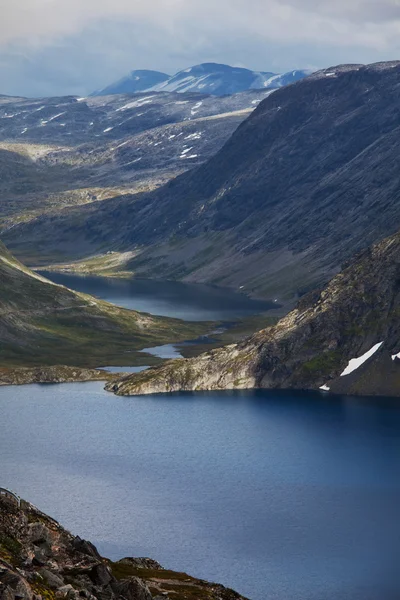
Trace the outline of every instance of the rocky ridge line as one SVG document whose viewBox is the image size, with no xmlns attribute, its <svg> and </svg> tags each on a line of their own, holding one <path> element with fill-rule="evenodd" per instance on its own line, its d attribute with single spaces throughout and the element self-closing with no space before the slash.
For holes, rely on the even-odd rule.
<svg viewBox="0 0 400 600">
<path fill-rule="evenodd" d="M 113 562 L 101 556 L 93 544 L 71 534 L 58 523 L 28 502 L 22 501 L 20 506 L 11 499 L 0 496 L 0 600 L 82 600 L 186 600 L 245 600 L 241 595 L 220 585 L 193 578 L 186 574 L 163 569 L 156 561 L 146 558 L 127 558 Z"/>
<path fill-rule="evenodd" d="M 129 395 L 184 391 L 265 388 L 317 389 L 325 384 L 333 391 L 380 395 L 400 395 L 400 360 L 392 360 L 392 356 L 399 352 L 400 328 L 400 232 L 362 253 L 322 290 L 310 293 L 301 300 L 295 309 L 273 326 L 263 330 L 241 342 L 205 353 L 196 358 L 170 361 L 163 365 L 107 384 L 106 389 L 120 395 Z M 362 367 L 350 375 L 339 377 L 350 359 L 361 356 L 381 341 L 383 346 Z"/>
</svg>

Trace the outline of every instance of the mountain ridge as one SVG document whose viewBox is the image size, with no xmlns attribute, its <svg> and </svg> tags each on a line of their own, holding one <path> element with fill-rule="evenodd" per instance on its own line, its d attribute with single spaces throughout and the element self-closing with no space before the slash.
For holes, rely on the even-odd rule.
<svg viewBox="0 0 400 600">
<path fill-rule="evenodd" d="M 91 93 L 90 96 L 108 95 L 112 94 L 131 93 L 135 93 L 145 91 L 168 80 L 170 76 L 162 72 L 150 70 L 133 70 L 130 74 L 124 77 L 100 90 Z"/>
<path fill-rule="evenodd" d="M 294 310 L 276 324 L 258 332 L 241 342 L 210 351 L 194 358 L 169 361 L 162 366 L 107 384 L 106 389 L 120 395 L 135 395 L 194 390 L 253 389 L 319 389 L 346 394 L 400 396 L 400 321 L 400 232 L 362 253 L 340 273 L 334 277 L 324 289 L 314 291 L 303 297 Z M 366 355 L 366 359 L 356 369 L 344 369 L 350 360 Z"/>
<path fill-rule="evenodd" d="M 93 92 L 90 96 L 104 96 L 109 94 L 128 93 L 135 93 L 141 91 L 163 91 L 184 93 L 191 92 L 197 92 L 220 96 L 233 94 L 253 89 L 277 89 L 308 76 L 313 71 L 307 70 L 295 70 L 280 74 L 270 72 L 254 71 L 245 68 L 216 63 L 201 63 L 178 72 L 171 77 L 156 71 L 134 71 L 128 76 L 100 90 Z M 146 82 L 157 78 L 161 80 L 145 87 Z"/>
<path fill-rule="evenodd" d="M 90 253 L 95 256 L 97 247 L 111 246 L 114 251 L 135 250 L 135 256 L 124 263 L 123 270 L 144 277 L 164 278 L 231 287 L 253 296 L 274 299 L 290 307 L 296 299 L 314 287 L 326 283 L 354 253 L 396 231 L 400 226 L 400 161 L 399 135 L 400 129 L 400 61 L 365 66 L 343 65 L 326 69 L 292 85 L 279 89 L 267 97 L 238 128 L 221 149 L 201 166 L 179 176 L 154 192 L 137 197 L 117 198 L 99 207 L 82 207 L 70 221 L 67 213 L 51 221 L 44 219 L 31 226 L 19 226 L 10 231 L 10 240 L 17 249 L 21 239 L 32 236 L 48 250 L 52 231 L 56 230 L 61 235 L 79 219 L 82 226 L 75 231 L 76 237 L 90 243 Z"/>
</svg>

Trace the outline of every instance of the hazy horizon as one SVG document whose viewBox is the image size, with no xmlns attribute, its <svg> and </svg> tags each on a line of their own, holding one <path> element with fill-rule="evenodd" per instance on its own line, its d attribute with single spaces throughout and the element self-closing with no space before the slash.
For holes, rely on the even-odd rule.
<svg viewBox="0 0 400 600">
<path fill-rule="evenodd" d="M 317 69 L 344 63 L 368 63 L 396 59 L 400 54 L 400 6 L 398 0 L 338 0 L 334 3 L 318 0 L 219 0 L 218 5 L 211 0 L 155 0 L 151 3 L 138 0 L 19 0 L 18 5 L 9 0 L 3 0 L 2 20 L 0 24 L 0 94 L 38 96 L 73 94 L 85 95 L 114 81 L 137 69 L 151 69 L 171 74 L 199 63 L 216 62 L 263 71 L 283 72 L 295 69 Z"/>
</svg>

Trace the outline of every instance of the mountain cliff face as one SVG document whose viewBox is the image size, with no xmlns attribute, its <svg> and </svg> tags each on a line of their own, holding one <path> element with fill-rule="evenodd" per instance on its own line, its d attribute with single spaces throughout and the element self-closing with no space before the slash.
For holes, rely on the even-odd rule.
<svg viewBox="0 0 400 600">
<path fill-rule="evenodd" d="M 133 271 L 137 276 L 168 278 L 194 282 L 205 282 L 242 289 L 249 294 L 271 298 L 288 305 L 308 290 L 325 283 L 339 269 L 342 262 L 361 249 L 396 231 L 400 226 L 400 85 L 400 62 L 366 66 L 348 65 L 322 71 L 290 86 L 277 90 L 261 103 L 215 156 L 198 168 L 184 174 L 152 193 L 141 196 L 120 198 L 99 207 L 85 207 L 74 215 L 62 214 L 50 221 L 41 220 L 30 227 L 16 227 L 6 235 L 15 248 L 34 235 L 38 243 L 48 250 L 52 231 L 64 238 L 78 220 L 81 224 L 74 232 L 75 239 L 89 241 L 92 255 L 100 247 L 110 247 L 114 250 L 135 250 L 135 256 L 124 264 L 124 270 Z"/>
<path fill-rule="evenodd" d="M 220 585 L 193 578 L 186 574 L 163 569 L 156 561 L 146 558 L 127 558 L 114 562 L 102 557 L 91 543 L 71 534 L 57 522 L 26 501 L 22 501 L 19 507 L 14 500 L 0 495 L 0 600 L 50 600 L 61 599 L 76 600 L 83 598 L 90 600 L 184 600 L 189 597 L 198 600 L 245 600 L 241 595 Z"/>
<path fill-rule="evenodd" d="M 191 92 L 196 92 L 218 96 L 237 93 L 252 89 L 275 89 L 302 79 L 312 72 L 305 70 L 297 70 L 282 74 L 277 74 L 270 72 L 258 72 L 243 68 L 233 67 L 225 64 L 203 63 L 181 71 L 171 77 L 155 71 L 134 71 L 128 76 L 101 90 L 94 92 L 91 96 L 102 96 L 110 94 L 133 93 L 140 91 L 163 91 L 184 93 Z"/>
<path fill-rule="evenodd" d="M 331 280 L 325 290 L 313 292 L 303 298 L 296 308 L 274 326 L 261 331 L 240 343 L 215 350 L 192 359 L 170 361 L 159 368 L 151 369 L 110 384 L 107 389 L 121 395 L 145 394 L 186 390 L 209 390 L 257 388 L 282 388 L 317 389 L 323 385 L 335 391 L 368 394 L 400 395 L 400 360 L 393 358 L 400 350 L 400 232 L 361 254 L 356 261 Z M 375 351 L 365 363 L 348 375 L 340 377 L 349 361 L 367 353 L 371 348 Z"/>
<path fill-rule="evenodd" d="M 184 340 L 204 329 L 202 325 L 193 325 L 174 319 L 160 318 L 119 308 L 85 294 L 74 292 L 60 285 L 56 285 L 25 267 L 10 254 L 0 242 L 0 366 L 10 367 L 24 365 L 42 366 L 47 365 L 77 365 L 95 367 L 117 357 L 126 359 L 126 352 L 156 345 L 174 340 Z M 79 379 L 79 372 L 84 379 L 103 378 L 97 371 L 91 375 L 78 370 L 72 372 L 62 368 L 59 374 L 47 371 L 39 372 L 34 370 L 11 377 L 0 368 L 0 382 L 22 383 L 28 380 L 37 381 L 41 376 L 43 381 Z"/>
</svg>

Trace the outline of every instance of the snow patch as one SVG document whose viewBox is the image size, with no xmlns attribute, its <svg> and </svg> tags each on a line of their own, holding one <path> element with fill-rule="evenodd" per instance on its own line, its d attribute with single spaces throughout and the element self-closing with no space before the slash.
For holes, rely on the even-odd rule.
<svg viewBox="0 0 400 600">
<path fill-rule="evenodd" d="M 128 141 L 123 142 L 116 147 L 116 148 L 120 148 L 120 147 L 124 146 L 130 142 L 130 140 L 126 140 Z"/>
<path fill-rule="evenodd" d="M 142 157 L 140 157 L 136 159 L 125 164 L 125 166 L 127 166 L 138 162 L 142 160 Z"/>
<path fill-rule="evenodd" d="M 52 121 L 65 114 L 65 110 L 64 112 L 59 113 L 53 116 L 48 119 L 48 122 Z"/>
<path fill-rule="evenodd" d="M 342 372 L 341 377 L 348 375 L 356 370 L 363 364 L 378 351 L 384 342 L 380 342 L 372 347 L 370 350 L 360 357 L 356 358 L 350 360 L 348 365 L 344 371 Z"/>
<path fill-rule="evenodd" d="M 325 384 L 318 389 L 325 391 L 330 391 L 330 387 L 329 387 Z"/>
<path fill-rule="evenodd" d="M 197 132 L 192 134 L 191 134 L 185 137 L 184 139 L 186 140 L 190 140 L 201 139 L 202 133 L 203 132 Z"/>
<path fill-rule="evenodd" d="M 152 102 L 152 98 L 154 98 L 154 94 L 140 99 L 135 101 L 130 102 L 115 110 L 117 112 L 125 110 L 132 108 L 137 108 L 150 103 Z"/>
<path fill-rule="evenodd" d="M 196 104 L 191 110 L 191 114 L 194 115 L 198 113 L 198 109 L 202 106 L 203 102 L 201 101 L 197 103 Z"/>
<path fill-rule="evenodd" d="M 102 131 L 105 133 L 110 131 L 114 128 L 113 127 L 109 127 L 104 130 Z"/>
</svg>

